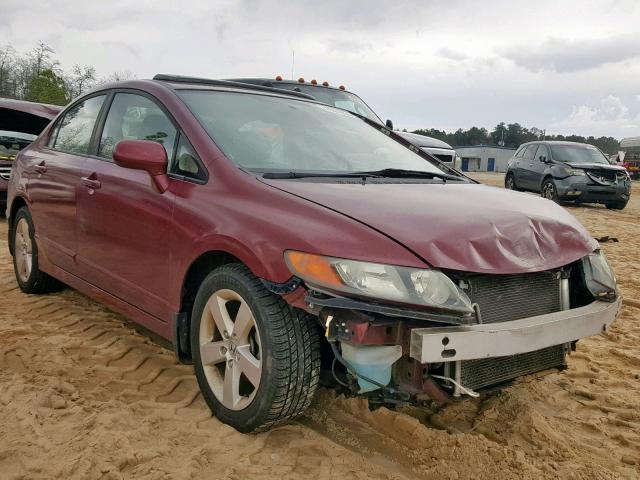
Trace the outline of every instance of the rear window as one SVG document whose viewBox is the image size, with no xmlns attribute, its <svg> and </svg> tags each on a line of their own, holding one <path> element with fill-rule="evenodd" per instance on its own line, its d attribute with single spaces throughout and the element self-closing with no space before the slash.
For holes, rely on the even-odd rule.
<svg viewBox="0 0 640 480">
<path fill-rule="evenodd" d="M 57 125 L 53 147 L 59 150 L 71 153 L 82 154 L 88 154 L 91 139 L 95 123 L 105 99 L 106 95 L 99 95 L 87 99 L 70 108 L 64 115 L 62 119 Z"/>
</svg>

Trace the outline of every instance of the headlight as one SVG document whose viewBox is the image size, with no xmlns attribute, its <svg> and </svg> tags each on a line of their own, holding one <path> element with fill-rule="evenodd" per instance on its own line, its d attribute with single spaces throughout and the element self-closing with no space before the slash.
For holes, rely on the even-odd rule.
<svg viewBox="0 0 640 480">
<path fill-rule="evenodd" d="M 418 305 L 467 313 L 473 313 L 471 301 L 447 276 L 437 270 L 412 268 L 328 257 L 295 251 L 286 251 L 285 260 L 292 273 L 303 280 L 310 286 L 358 296 L 362 296 L 384 301 L 390 301 Z"/>
<path fill-rule="evenodd" d="M 585 170 L 579 169 L 575 169 L 568 167 L 563 167 L 562 169 L 565 174 L 569 176 L 585 176 L 586 174 Z"/>
<path fill-rule="evenodd" d="M 608 300 L 614 300 L 617 296 L 617 283 L 615 275 L 611 267 L 603 253 L 599 249 L 593 253 L 585 256 L 582 260 L 585 276 L 585 282 L 588 289 L 596 298 Z"/>
</svg>

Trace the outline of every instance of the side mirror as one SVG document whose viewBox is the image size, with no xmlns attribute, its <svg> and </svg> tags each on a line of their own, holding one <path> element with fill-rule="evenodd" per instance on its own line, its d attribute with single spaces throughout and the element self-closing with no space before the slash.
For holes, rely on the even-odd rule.
<svg viewBox="0 0 640 480">
<path fill-rule="evenodd" d="M 168 189 L 169 183 L 166 173 L 168 162 L 166 151 L 161 144 L 153 141 L 143 140 L 123 140 L 118 143 L 115 148 L 112 155 L 115 163 L 120 167 L 139 170 L 143 170 L 149 173 L 154 184 L 160 193 L 164 192 Z"/>
<path fill-rule="evenodd" d="M 542 163 L 548 163 L 547 158 L 546 160 L 546 156 L 542 155 L 541 156 L 540 154 L 539 159 Z"/>
<path fill-rule="evenodd" d="M 387 119 L 385 124 L 388 129 L 393 130 L 394 126 L 393 127 L 393 122 L 389 119 Z"/>
</svg>

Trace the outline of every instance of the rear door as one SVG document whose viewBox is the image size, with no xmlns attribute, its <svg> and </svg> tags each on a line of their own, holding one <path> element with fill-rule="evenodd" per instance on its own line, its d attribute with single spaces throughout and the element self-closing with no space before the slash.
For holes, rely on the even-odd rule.
<svg viewBox="0 0 640 480">
<path fill-rule="evenodd" d="M 549 159 L 550 157 L 548 149 L 545 144 L 539 144 L 537 149 L 533 160 L 530 174 L 531 176 L 532 187 L 531 188 L 537 192 L 541 192 L 541 185 L 545 170 L 547 169 L 548 165 L 545 161 L 541 160 L 541 158 L 545 160 Z"/>
<path fill-rule="evenodd" d="M 29 177 L 27 186 L 30 203 L 30 207 L 39 242 L 52 264 L 75 274 L 75 256 L 77 252 L 76 220 L 77 210 L 77 194 L 83 169 L 91 148 L 93 134 L 97 120 L 107 95 L 103 93 L 82 100 L 68 109 L 58 121 L 52 132 L 48 146 L 37 150 L 26 150 L 24 159 L 28 162 Z"/>
<path fill-rule="evenodd" d="M 173 206 L 173 195 L 169 190 L 161 194 L 155 189 L 147 172 L 119 167 L 112 161 L 112 152 L 119 141 L 126 139 L 156 140 L 165 147 L 169 160 L 173 157 L 177 135 L 177 130 L 170 118 L 155 100 L 142 94 L 121 91 L 115 93 L 105 116 L 95 155 L 87 159 L 82 188 L 78 196 L 78 262 L 82 269 L 82 276 L 91 283 L 158 318 L 168 321 L 169 317 L 168 301 L 170 248 L 169 237 Z"/>
<path fill-rule="evenodd" d="M 530 190 L 535 189 L 534 175 L 532 171 L 534 164 L 534 157 L 538 147 L 538 143 L 528 145 L 519 162 L 519 170 L 520 174 L 516 183 L 523 188 Z"/>
</svg>

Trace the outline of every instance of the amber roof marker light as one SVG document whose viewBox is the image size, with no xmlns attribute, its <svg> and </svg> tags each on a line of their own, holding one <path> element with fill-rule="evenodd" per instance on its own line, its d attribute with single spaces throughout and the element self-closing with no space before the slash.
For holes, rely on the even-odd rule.
<svg viewBox="0 0 640 480">
<path fill-rule="evenodd" d="M 329 86 L 329 82 L 325 81 L 322 83 L 322 86 L 327 87 Z"/>
<path fill-rule="evenodd" d="M 340 85 L 339 88 L 341 90 L 345 90 L 345 89 L 344 85 Z"/>
<path fill-rule="evenodd" d="M 318 82 L 316 81 L 318 80 L 312 79 L 310 83 L 313 85 L 317 85 Z"/>
<path fill-rule="evenodd" d="M 300 77 L 298 80 L 299 83 L 305 83 L 305 81 L 303 77 Z"/>
<path fill-rule="evenodd" d="M 277 75 L 275 78 L 276 81 L 282 81 L 283 79 L 284 78 L 280 75 Z"/>
</svg>

